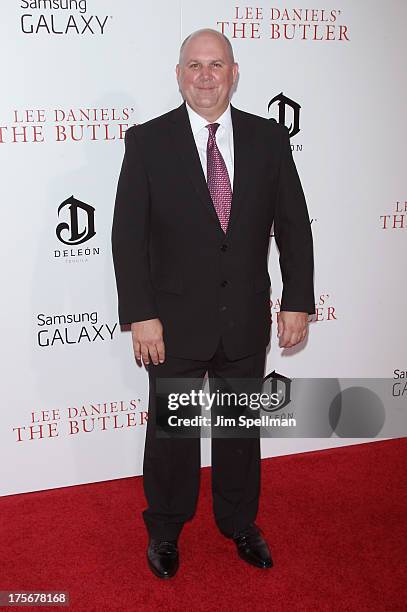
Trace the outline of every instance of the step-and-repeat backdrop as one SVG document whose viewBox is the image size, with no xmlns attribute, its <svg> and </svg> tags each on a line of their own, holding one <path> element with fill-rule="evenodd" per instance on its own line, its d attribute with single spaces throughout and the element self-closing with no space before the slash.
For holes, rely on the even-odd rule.
<svg viewBox="0 0 407 612">
<path fill-rule="evenodd" d="M 316 314 L 310 318 L 309 337 L 305 347 L 283 351 L 278 347 L 275 328 L 282 282 L 273 237 L 270 250 L 272 340 L 266 370 L 288 377 L 390 377 L 401 382 L 407 367 L 405 344 L 405 247 L 407 227 L 405 29 L 407 6 L 404 0 L 316 1 L 241 3 L 224 0 L 207 0 L 203 3 L 119 0 L 2 0 L 0 11 L 2 94 L 0 98 L 1 211 L 2 365 L 0 432 L 3 495 L 130 476 L 141 473 L 147 409 L 147 374 L 134 360 L 129 332 L 120 330 L 110 240 L 114 197 L 123 154 L 125 129 L 177 107 L 181 100 L 174 75 L 180 42 L 193 30 L 207 26 L 222 31 L 232 40 L 241 75 L 232 103 L 239 108 L 284 122 L 290 129 L 292 150 L 307 198 L 315 245 L 315 284 Z M 333 431 L 325 438 L 280 438 L 263 440 L 263 457 L 356 442 Z M 203 465 L 210 464 L 209 440 L 203 440 Z"/>
</svg>

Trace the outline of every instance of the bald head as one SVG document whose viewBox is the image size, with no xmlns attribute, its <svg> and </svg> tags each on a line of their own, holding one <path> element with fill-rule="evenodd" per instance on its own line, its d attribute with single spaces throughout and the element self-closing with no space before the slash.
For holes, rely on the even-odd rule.
<svg viewBox="0 0 407 612">
<path fill-rule="evenodd" d="M 210 29 L 201 29 L 188 36 L 181 45 L 179 62 L 176 67 L 177 80 L 182 94 L 189 106 L 209 122 L 214 122 L 225 111 L 228 106 L 231 93 L 238 74 L 238 66 L 234 59 L 232 47 L 228 39 L 220 32 Z"/>
<path fill-rule="evenodd" d="M 183 60 L 184 51 L 188 43 L 199 37 L 214 37 L 218 39 L 221 44 L 225 46 L 225 49 L 231 63 L 234 63 L 234 55 L 232 46 L 230 40 L 222 33 L 216 30 L 208 28 L 204 28 L 196 31 L 187 36 L 182 43 L 180 48 L 179 59 L 179 63 L 181 64 Z"/>
</svg>

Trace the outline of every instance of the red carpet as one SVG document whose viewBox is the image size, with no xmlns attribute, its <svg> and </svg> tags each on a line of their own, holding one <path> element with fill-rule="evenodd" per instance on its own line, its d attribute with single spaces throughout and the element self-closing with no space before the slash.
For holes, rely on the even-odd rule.
<svg viewBox="0 0 407 612">
<path fill-rule="evenodd" d="M 406 476 L 407 440 L 399 439 L 263 460 L 262 502 L 258 520 L 271 546 L 275 567 L 266 571 L 248 566 L 238 559 L 233 544 L 218 534 L 212 517 L 210 491 L 210 469 L 203 469 L 199 508 L 193 521 L 185 527 L 180 540 L 181 565 L 177 576 L 169 581 L 162 581 L 151 574 L 145 563 L 146 536 L 140 513 L 144 506 L 142 481 L 139 477 L 0 498 L 1 522 L 0 590 L 65 590 L 70 592 L 71 606 L 65 609 L 91 611 L 206 610 L 309 611 L 407 611 L 407 497 Z M 47 607 L 48 611 L 65 608 Z"/>
</svg>

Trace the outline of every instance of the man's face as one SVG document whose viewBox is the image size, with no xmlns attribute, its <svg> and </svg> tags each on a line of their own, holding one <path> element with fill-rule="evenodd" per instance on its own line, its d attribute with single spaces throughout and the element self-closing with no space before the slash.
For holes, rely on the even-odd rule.
<svg viewBox="0 0 407 612">
<path fill-rule="evenodd" d="M 202 33 L 192 37 L 185 45 L 179 63 L 176 68 L 177 78 L 180 90 L 184 98 L 193 109 L 200 114 L 214 120 L 223 113 L 229 102 L 230 93 L 238 73 L 238 65 L 232 61 L 226 43 L 219 36 L 209 33 Z"/>
</svg>

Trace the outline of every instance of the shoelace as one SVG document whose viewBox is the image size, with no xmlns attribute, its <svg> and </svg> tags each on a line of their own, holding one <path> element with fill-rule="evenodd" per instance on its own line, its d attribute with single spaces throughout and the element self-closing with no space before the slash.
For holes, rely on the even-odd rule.
<svg viewBox="0 0 407 612">
<path fill-rule="evenodd" d="M 234 535 L 234 540 L 244 543 L 242 542 L 246 541 L 252 537 L 256 537 L 257 536 L 261 533 L 263 533 L 262 529 L 253 524 L 251 525 L 250 525 L 244 530 L 240 532 L 235 536 Z"/>
<path fill-rule="evenodd" d="M 162 553 L 170 554 L 174 554 L 176 551 L 177 547 L 175 542 L 169 541 L 159 541 L 161 542 L 154 543 L 152 547 L 154 551 Z"/>
</svg>

